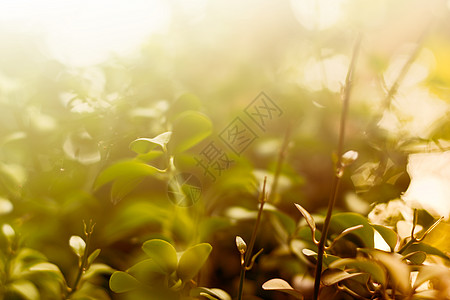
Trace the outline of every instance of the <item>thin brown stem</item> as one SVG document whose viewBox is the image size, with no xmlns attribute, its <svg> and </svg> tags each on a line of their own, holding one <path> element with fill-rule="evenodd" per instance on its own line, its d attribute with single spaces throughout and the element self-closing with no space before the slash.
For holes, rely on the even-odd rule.
<svg viewBox="0 0 450 300">
<path fill-rule="evenodd" d="M 388 91 L 385 99 L 383 109 L 389 109 L 393 98 L 396 94 L 400 85 L 406 76 L 410 69 L 412 65 L 417 58 L 423 45 L 423 42 L 429 31 L 430 26 L 429 24 L 421 34 L 419 38 L 416 46 L 406 62 L 400 71 L 400 72 L 396 79 Z"/>
<path fill-rule="evenodd" d="M 256 240 L 256 237 L 261 219 L 262 214 L 264 205 L 266 201 L 266 185 L 267 177 L 264 177 L 264 180 L 262 192 L 259 196 L 259 200 L 260 206 L 258 212 L 256 221 L 253 230 L 251 238 L 250 243 L 246 251 L 244 262 L 241 265 L 240 280 L 238 294 L 238 300 L 242 300 L 244 280 L 245 278 L 245 273 L 248 268 L 251 261 L 253 248 Z"/>
<path fill-rule="evenodd" d="M 313 299 L 317 300 L 319 295 L 322 267 L 323 258 L 325 245 L 327 238 L 332 213 L 337 197 L 340 183 L 340 179 L 342 176 L 343 169 L 342 164 L 343 147 L 344 143 L 346 122 L 347 118 L 354 71 L 359 51 L 361 40 L 361 35 L 359 35 L 354 46 L 352 58 L 347 74 L 343 96 L 343 107 L 341 116 L 338 147 L 337 151 L 338 159 L 335 172 L 335 176 L 333 176 L 332 188 L 329 200 L 327 214 L 323 226 L 321 238 L 319 242 L 318 249 L 317 265 L 316 266 L 315 275 L 314 294 Z"/>
<path fill-rule="evenodd" d="M 282 144 L 278 154 L 275 170 L 272 184 L 268 201 L 271 202 L 274 200 L 274 195 L 275 195 L 278 188 L 279 178 L 284 160 L 286 156 L 289 140 L 292 125 L 289 125 L 286 130 Z"/>
</svg>

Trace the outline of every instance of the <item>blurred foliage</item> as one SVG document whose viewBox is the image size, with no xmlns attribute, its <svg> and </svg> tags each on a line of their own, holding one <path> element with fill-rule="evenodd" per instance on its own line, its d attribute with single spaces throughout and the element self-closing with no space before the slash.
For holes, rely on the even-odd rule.
<svg viewBox="0 0 450 300">
<path fill-rule="evenodd" d="M 425 288 L 423 299 L 448 294 L 448 216 L 424 238 L 425 248 L 414 244 L 403 257 L 374 250 L 374 229 L 382 236 L 391 252 L 411 237 L 402 233 L 401 226 L 412 226 L 412 209 L 401 199 L 411 180 L 408 159 L 411 154 L 447 152 L 450 144 L 449 10 L 445 1 L 380 1 L 363 4 L 357 1 L 336 1 L 342 5 L 341 20 L 314 18 L 294 1 L 226 1 L 208 2 L 203 19 L 192 19 L 172 1 L 173 22 L 165 35 L 152 35 L 134 56 L 113 57 L 101 64 L 84 68 L 67 67 L 49 56 L 36 36 L 1 29 L 0 36 L 5 41 L 0 48 L 0 251 L 0 298 L 15 299 L 148 299 L 140 291 L 122 293 L 150 278 L 165 284 L 160 290 L 166 298 L 223 299 L 237 294 L 240 266 L 235 236 L 250 241 L 263 179 L 267 175 L 269 200 L 264 209 L 255 249 L 265 249 L 245 278 L 244 299 L 285 299 L 283 294 L 262 290 L 263 283 L 276 276 L 292 283 L 292 294 L 311 295 L 315 247 L 308 224 L 293 207 L 296 202 L 310 212 L 318 227 L 315 236 L 318 240 L 333 174 L 333 153 L 337 145 L 341 100 L 340 88 L 345 79 L 351 47 L 357 33 L 363 32 L 361 58 L 357 66 L 344 148 L 358 151 L 359 157 L 344 176 L 330 233 L 332 240 L 349 227 L 363 224 L 363 228 L 341 238 L 328 256 L 324 295 L 346 294 L 342 286 L 370 298 L 363 284 L 383 285 L 386 276 L 396 282 L 403 296 L 428 283 L 433 293 L 430 297 Z M 238 156 L 221 138 L 221 134 L 238 117 L 256 134 L 255 140 Z M 245 111 L 262 92 L 283 112 L 260 127 Z M 232 163 L 212 177 L 197 161 L 212 142 Z M 184 254 L 199 245 L 209 249 L 196 264 L 180 267 Z M 423 206 L 416 225 L 428 229 L 438 216 Z M 158 256 L 160 251 L 146 248 L 156 241 L 171 249 Z M 94 233 L 86 234 L 82 225 L 86 219 L 96 222 Z M 193 175 L 199 182 L 171 180 L 181 173 Z M 318 7 L 326 12 L 328 1 L 317 1 Z M 403 205 L 386 207 L 396 198 Z M 401 278 L 397 278 L 392 266 L 398 266 Z M 437 272 L 422 262 L 435 263 Z M 418 277 L 409 287 L 409 275 Z M 449 177 L 442 180 L 448 187 Z"/>
</svg>

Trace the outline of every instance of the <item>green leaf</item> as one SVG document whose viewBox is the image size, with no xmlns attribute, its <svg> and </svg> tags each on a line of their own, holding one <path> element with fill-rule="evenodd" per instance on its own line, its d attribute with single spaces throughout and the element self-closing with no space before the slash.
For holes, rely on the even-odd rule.
<svg viewBox="0 0 450 300">
<path fill-rule="evenodd" d="M 13 209 L 13 206 L 11 202 L 7 199 L 3 197 L 0 197 L 0 216 L 6 214 L 10 213 Z"/>
<path fill-rule="evenodd" d="M 16 234 L 15 233 L 14 229 L 8 224 L 3 224 L 1 228 L 1 231 L 2 233 L 10 243 L 12 242 Z"/>
<path fill-rule="evenodd" d="M 91 253 L 88 258 L 87 263 L 87 267 L 89 270 L 89 268 L 98 256 L 100 254 L 101 250 L 102 249 L 97 249 Z"/>
<path fill-rule="evenodd" d="M 111 190 L 111 202 L 115 205 L 118 203 L 130 193 L 143 181 L 144 177 L 145 176 L 133 176 L 135 177 L 129 176 L 131 177 L 123 178 L 124 177 L 119 178 L 113 182 Z"/>
<path fill-rule="evenodd" d="M 225 213 L 227 217 L 233 220 L 247 220 L 256 219 L 257 215 L 257 212 L 252 210 L 248 210 L 248 209 L 241 207 L 236 206 L 232 207 L 229 207 L 226 211 Z"/>
<path fill-rule="evenodd" d="M 170 140 L 172 134 L 173 133 L 169 131 L 161 134 L 153 138 L 141 138 L 137 139 L 130 143 L 130 149 L 136 153 L 139 154 L 147 154 L 157 146 L 159 145 L 164 152 L 167 152 L 167 147 L 166 149 L 167 144 Z"/>
<path fill-rule="evenodd" d="M 41 272 L 49 275 L 54 279 L 58 280 L 60 282 L 65 282 L 65 279 L 62 273 L 59 268 L 55 265 L 51 263 L 46 262 L 42 262 L 34 265 L 28 269 L 31 272 Z"/>
<path fill-rule="evenodd" d="M 325 253 L 323 256 L 323 265 L 324 267 L 328 267 L 331 263 L 339 259 L 339 257 Z M 302 248 L 302 253 L 306 256 L 310 257 L 314 257 L 316 261 L 318 256 L 316 252 L 312 250 L 304 248 L 303 250 Z"/>
<path fill-rule="evenodd" d="M 139 262 L 126 271 L 141 282 L 149 285 L 150 286 L 159 286 L 163 285 L 167 277 L 167 275 L 156 262 L 152 259 L 146 259 Z"/>
<path fill-rule="evenodd" d="M 100 274 L 111 274 L 115 271 L 111 267 L 105 264 L 97 263 L 93 263 L 89 268 L 84 274 L 83 276 L 83 280 L 87 280 Z"/>
<path fill-rule="evenodd" d="M 271 205 L 269 203 L 264 206 L 264 211 L 267 211 L 274 215 L 280 222 L 290 237 L 295 232 L 296 228 L 296 223 L 291 217 L 277 209 L 275 206 Z"/>
<path fill-rule="evenodd" d="M 27 248 L 21 248 L 17 253 L 15 259 L 17 261 L 22 265 L 24 269 L 28 269 L 28 268 L 41 262 L 46 262 L 47 258 L 41 253 L 40 252 L 33 249 Z"/>
<path fill-rule="evenodd" d="M 27 280 L 21 279 L 19 279 L 9 284 L 9 288 L 19 294 L 23 297 L 25 297 L 22 299 L 33 300 L 39 300 L 40 298 L 39 291 L 35 285 L 31 282 Z"/>
<path fill-rule="evenodd" d="M 86 245 L 85 241 L 79 236 L 73 235 L 75 236 L 71 236 L 69 243 L 70 246 L 74 252 L 78 257 L 82 257 L 84 254 L 85 249 Z"/>
<path fill-rule="evenodd" d="M 293 288 L 289 283 L 282 279 L 276 278 L 268 281 L 263 284 L 262 287 L 265 290 L 273 290 L 283 292 L 291 295 L 298 299 L 303 299 L 303 295 L 298 291 Z"/>
<path fill-rule="evenodd" d="M 183 152 L 191 148 L 199 143 L 207 137 L 212 133 L 212 123 L 210 119 L 206 116 L 198 112 L 194 111 L 186 111 L 178 116 L 173 123 L 173 132 L 172 139 L 170 143 L 174 153 L 178 153 Z"/>
<path fill-rule="evenodd" d="M 131 291 L 137 288 L 139 284 L 137 280 L 134 277 L 127 273 L 120 271 L 116 271 L 111 275 L 109 283 L 110 288 L 113 292 L 118 293 L 122 293 Z"/>
<path fill-rule="evenodd" d="M 175 100 L 170 107 L 170 108 L 169 112 L 170 116 L 176 116 L 183 112 L 192 110 L 195 111 L 200 109 L 201 107 L 201 102 L 199 98 L 194 94 L 190 93 L 184 93 Z"/>
<path fill-rule="evenodd" d="M 355 241 L 357 245 L 361 247 L 374 248 L 374 234 L 372 226 L 369 224 L 367 219 L 361 215 L 356 213 L 349 213 L 338 213 L 332 216 L 330 224 L 330 231 L 333 231 L 335 233 L 339 233 L 345 230 L 345 229 L 359 225 L 363 225 L 363 227 L 353 232 L 351 236 L 355 236 L 359 238 L 360 241 Z"/>
<path fill-rule="evenodd" d="M 26 171 L 23 166 L 16 164 L 5 164 L 0 162 L 0 191 L 2 186 L 12 195 L 16 197 L 20 197 L 21 189 L 25 183 L 27 179 L 27 175 Z"/>
<path fill-rule="evenodd" d="M 363 225 L 355 225 L 357 226 L 350 227 L 341 232 L 332 242 L 332 246 L 333 245 L 339 240 L 349 234 L 354 232 L 355 231 L 360 229 L 363 228 Z"/>
<path fill-rule="evenodd" d="M 247 250 L 247 246 L 245 242 L 242 237 L 238 236 L 236 236 L 236 245 L 238 250 L 241 254 L 245 254 L 246 250 Z"/>
<path fill-rule="evenodd" d="M 315 222 L 313 218 L 306 209 L 304 209 L 301 205 L 297 204 L 295 204 L 296 207 L 301 213 L 306 220 L 307 223 L 311 230 L 314 231 L 316 230 L 316 227 Z"/>
<path fill-rule="evenodd" d="M 190 296 L 194 297 L 203 296 L 209 299 L 215 300 L 219 299 L 220 300 L 230 300 L 232 299 L 230 295 L 221 289 L 213 288 L 198 287 L 190 290 Z"/>
<path fill-rule="evenodd" d="M 206 261 L 209 255 L 212 250 L 212 246 L 207 243 L 201 243 L 187 249 L 182 255 L 179 261 L 177 270 L 177 274 L 180 279 L 184 282 L 191 280 L 200 270 Z"/>
<path fill-rule="evenodd" d="M 414 252 L 421 251 L 426 253 L 430 255 L 436 255 L 441 257 L 448 261 L 449 260 L 450 260 L 448 256 L 445 253 L 438 249 L 432 246 L 422 242 L 418 243 L 413 244 L 406 249 L 402 254 L 405 255 Z"/>
<path fill-rule="evenodd" d="M 383 285 L 385 284 L 386 275 L 384 270 L 381 265 L 374 261 L 366 259 L 359 259 L 345 258 L 343 259 L 339 259 L 333 262 L 328 266 L 331 268 L 337 268 L 344 267 L 347 269 L 355 269 L 370 274 L 374 281 Z"/>
<path fill-rule="evenodd" d="M 369 249 L 368 252 L 384 266 L 388 271 L 393 281 L 403 293 L 408 293 L 410 288 L 409 283 L 409 279 L 410 271 L 408 265 L 407 265 L 401 261 L 401 256 L 397 254 L 392 253 L 388 253 L 381 251 L 373 249 Z"/>
<path fill-rule="evenodd" d="M 168 210 L 163 206 L 148 201 L 148 199 L 127 203 L 127 205 L 123 206 L 110 221 L 105 228 L 105 236 L 110 244 L 120 240 L 138 230 L 141 228 L 148 228 L 148 226 L 156 226 L 157 228 L 166 221 L 167 221 L 170 215 Z"/>
<path fill-rule="evenodd" d="M 419 270 L 419 273 L 414 283 L 413 288 L 415 289 L 427 281 L 436 278 L 449 278 L 450 276 L 450 270 L 446 267 L 442 265 L 424 265 L 426 266 L 421 266 Z"/>
<path fill-rule="evenodd" d="M 421 251 L 415 251 L 417 252 L 413 252 L 409 253 L 402 258 L 409 260 L 412 264 L 418 265 L 421 265 L 426 259 L 427 256 L 425 252 Z"/>
<path fill-rule="evenodd" d="M 380 225 L 376 224 L 371 224 L 372 227 L 378 232 L 388 245 L 393 252 L 399 240 L 397 233 L 393 230 L 385 226 Z"/>
<path fill-rule="evenodd" d="M 223 217 L 213 216 L 211 217 L 205 218 L 207 219 L 201 221 L 199 227 L 199 239 L 200 241 L 204 241 L 208 240 L 210 236 L 218 231 L 222 230 L 229 227 L 231 225 L 231 221 L 227 218 Z"/>
<path fill-rule="evenodd" d="M 414 294 L 412 299 L 415 300 L 425 300 L 427 299 L 434 300 L 438 299 L 439 293 L 439 291 L 435 290 L 424 290 L 426 291 L 421 291 Z"/>
<path fill-rule="evenodd" d="M 176 250 L 171 244 L 166 241 L 159 239 L 154 239 L 145 242 L 142 247 L 144 251 L 161 269 L 165 274 L 170 274 L 176 270 L 178 262 Z"/>
<path fill-rule="evenodd" d="M 151 176 L 163 171 L 149 165 L 135 160 L 126 160 L 115 163 L 101 172 L 97 178 L 94 185 L 95 190 L 108 183 L 114 181 L 111 191 L 111 201 L 115 204 L 125 197 L 129 193 L 147 176 Z"/>
<path fill-rule="evenodd" d="M 94 187 L 95 190 L 106 184 L 119 178 L 125 179 L 130 177 L 135 178 L 143 177 L 153 175 L 161 171 L 154 167 L 138 161 L 132 160 L 124 160 L 115 163 L 104 170 L 100 173 L 95 182 Z"/>
<path fill-rule="evenodd" d="M 321 281 L 325 286 L 330 286 L 342 281 L 353 277 L 362 275 L 364 273 L 349 273 L 345 271 L 338 269 L 327 268 L 322 274 Z"/>
</svg>

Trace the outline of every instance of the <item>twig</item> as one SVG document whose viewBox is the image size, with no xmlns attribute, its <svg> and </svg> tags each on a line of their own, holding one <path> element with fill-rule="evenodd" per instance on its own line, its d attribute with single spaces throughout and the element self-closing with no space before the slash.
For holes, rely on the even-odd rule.
<svg viewBox="0 0 450 300">
<path fill-rule="evenodd" d="M 254 245 L 261 218 L 265 201 L 266 201 L 266 185 L 267 177 L 264 177 L 264 180 L 262 192 L 259 197 L 259 201 L 260 205 L 256 221 L 253 230 L 249 246 L 246 252 L 244 261 L 241 264 L 240 280 L 238 294 L 238 300 L 242 299 L 244 281 L 245 277 L 245 273 L 251 266 L 252 256 L 252 252 Z M 261 251 L 256 254 L 257 256 Z"/>
<path fill-rule="evenodd" d="M 351 62 L 348 70 L 344 89 L 343 100 L 343 109 L 341 115 L 339 138 L 337 153 L 338 157 L 335 176 L 333 176 L 332 189 L 329 200 L 327 214 L 324 223 L 321 238 L 318 247 L 318 252 L 317 263 L 315 273 L 314 294 L 313 299 L 317 300 L 319 295 L 322 267 L 323 255 L 333 209 L 335 204 L 343 171 L 342 164 L 343 146 L 344 142 L 346 122 L 348 111 L 351 88 L 352 88 L 353 76 L 357 58 L 358 56 L 361 40 L 361 35 L 359 35 L 354 46 Z"/>
</svg>

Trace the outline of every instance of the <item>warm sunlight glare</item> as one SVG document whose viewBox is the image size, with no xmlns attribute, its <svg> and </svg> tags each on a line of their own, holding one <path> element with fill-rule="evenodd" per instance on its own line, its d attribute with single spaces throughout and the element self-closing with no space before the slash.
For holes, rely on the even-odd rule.
<svg viewBox="0 0 450 300">
<path fill-rule="evenodd" d="M 0 24 L 7 30 L 23 32 L 34 32 L 40 34 L 51 54 L 63 63 L 73 66 L 87 66 L 102 62 L 111 54 L 126 55 L 135 49 L 153 33 L 162 33 L 167 30 L 171 19 L 170 9 L 164 1 L 158 0 L 142 0 L 120 1 L 96 0 L 97 1 L 79 0 L 58 1 L 54 0 L 3 0 L 0 6 Z"/>
</svg>

